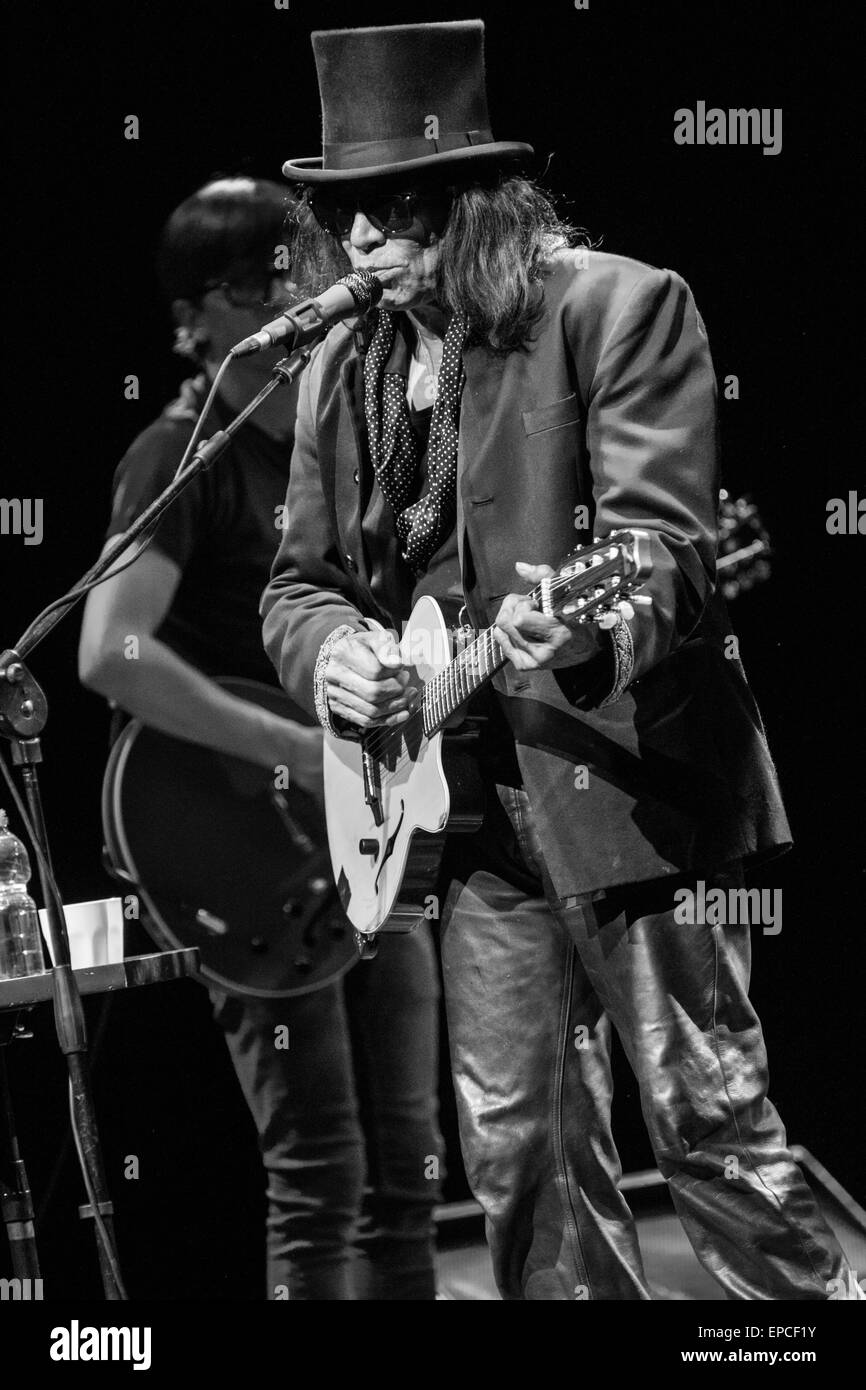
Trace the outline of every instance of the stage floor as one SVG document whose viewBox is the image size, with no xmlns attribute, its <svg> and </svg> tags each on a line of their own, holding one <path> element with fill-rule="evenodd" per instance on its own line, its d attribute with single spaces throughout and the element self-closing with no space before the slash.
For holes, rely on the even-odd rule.
<svg viewBox="0 0 866 1390">
<path fill-rule="evenodd" d="M 699 1263 L 672 1208 L 666 1187 L 658 1178 L 638 1195 L 630 1192 L 628 1198 L 636 1217 L 639 1240 L 649 1283 L 656 1300 L 727 1301 L 723 1291 Z M 481 1232 L 481 1217 L 468 1215 L 470 1204 L 465 1204 L 452 1222 L 444 1210 L 438 1224 L 440 1251 L 437 1259 L 439 1299 L 498 1301 L 489 1254 Z M 827 1219 L 855 1270 L 866 1270 L 866 1233 L 841 1206 L 813 1182 L 813 1187 Z M 475 1229 L 471 1238 L 464 1234 L 474 1224 Z"/>
</svg>

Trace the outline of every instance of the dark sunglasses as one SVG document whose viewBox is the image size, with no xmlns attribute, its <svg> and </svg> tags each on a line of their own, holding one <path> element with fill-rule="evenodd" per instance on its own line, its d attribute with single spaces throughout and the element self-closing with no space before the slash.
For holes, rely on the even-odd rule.
<svg viewBox="0 0 866 1390">
<path fill-rule="evenodd" d="M 337 238 L 344 238 L 350 234 L 356 213 L 360 210 L 375 228 L 387 236 L 398 236 L 409 231 L 417 219 L 419 205 L 445 207 L 450 203 L 451 195 L 449 191 L 439 190 L 431 193 L 409 192 L 370 192 L 358 196 L 350 193 L 336 194 L 313 193 L 310 202 L 311 209 L 318 224 Z"/>
</svg>

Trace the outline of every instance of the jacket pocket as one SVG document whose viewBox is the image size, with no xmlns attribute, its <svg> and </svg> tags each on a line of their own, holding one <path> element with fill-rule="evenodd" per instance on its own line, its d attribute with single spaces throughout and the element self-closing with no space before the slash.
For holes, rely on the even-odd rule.
<svg viewBox="0 0 866 1390">
<path fill-rule="evenodd" d="M 521 412 L 526 435 L 532 435 L 578 422 L 581 417 L 578 399 L 574 392 L 566 397 L 531 411 Z"/>
</svg>

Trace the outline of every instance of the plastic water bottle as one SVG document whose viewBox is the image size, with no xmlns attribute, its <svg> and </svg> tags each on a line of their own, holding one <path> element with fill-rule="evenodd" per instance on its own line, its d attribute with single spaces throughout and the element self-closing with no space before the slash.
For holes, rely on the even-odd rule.
<svg viewBox="0 0 866 1390">
<path fill-rule="evenodd" d="M 0 810 L 0 979 L 9 979 L 41 973 L 45 970 L 37 909 L 27 890 L 31 872 L 28 854 L 22 842 L 8 830 L 8 819 L 5 811 Z"/>
</svg>

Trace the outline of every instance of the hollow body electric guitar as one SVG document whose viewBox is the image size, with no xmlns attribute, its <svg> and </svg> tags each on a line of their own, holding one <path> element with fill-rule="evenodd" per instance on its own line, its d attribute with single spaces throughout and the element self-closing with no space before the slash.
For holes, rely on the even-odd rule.
<svg viewBox="0 0 866 1390">
<path fill-rule="evenodd" d="M 244 760 L 168 736 L 131 719 L 114 744 L 104 780 L 102 805 L 107 868 L 144 902 L 143 924 L 160 949 L 197 946 L 203 982 L 239 996 L 274 999 L 307 993 L 335 980 L 358 959 L 351 928 L 340 908 L 330 870 L 321 805 L 293 783 L 282 789 L 268 771 Z M 279 689 L 241 678 L 217 682 L 238 697 L 288 718 L 293 708 Z"/>
<path fill-rule="evenodd" d="M 411 924 L 419 914 L 396 911 L 415 832 L 433 834 L 461 828 L 460 783 L 448 778 L 443 763 L 443 730 L 461 708 L 506 662 L 490 627 L 452 658 L 451 638 L 439 605 L 426 595 L 414 606 L 400 645 L 401 656 L 420 692 L 415 711 L 402 725 L 368 731 L 358 740 L 325 736 L 324 765 L 326 815 L 332 866 L 342 906 L 353 926 L 362 955 L 372 953 L 372 940 L 393 914 L 401 926 Z M 625 529 L 571 553 L 552 577 L 533 588 L 527 596 L 543 613 L 574 625 L 593 620 L 634 595 L 647 578 L 649 571 L 647 533 Z"/>
</svg>

